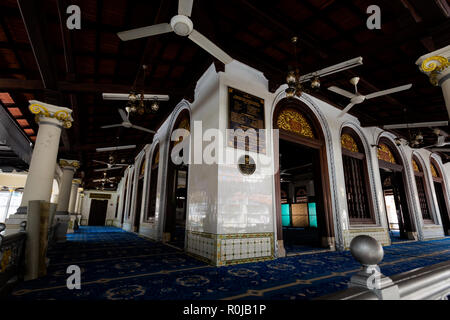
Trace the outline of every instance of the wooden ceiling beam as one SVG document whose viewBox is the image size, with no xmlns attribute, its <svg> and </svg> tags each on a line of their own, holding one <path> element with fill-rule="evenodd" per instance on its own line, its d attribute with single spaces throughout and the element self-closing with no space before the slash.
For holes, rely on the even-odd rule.
<svg viewBox="0 0 450 320">
<path fill-rule="evenodd" d="M 42 4 L 36 0 L 17 0 L 20 12 L 32 49 L 45 91 L 45 101 L 52 104 L 61 105 L 62 103 L 62 97 L 57 88 L 58 84 L 56 63 L 46 40 L 46 18 L 44 13 L 42 10 Z M 65 129 L 63 129 L 61 136 L 65 149 L 70 151 L 70 141 Z"/>
<path fill-rule="evenodd" d="M 96 83 L 74 82 L 62 81 L 58 81 L 58 90 L 65 93 L 71 92 L 76 93 L 127 93 L 130 89 L 129 85 L 116 84 Z M 24 92 L 43 91 L 45 88 L 40 80 L 25 80 L 10 78 L 0 78 L 0 89 L 5 90 L 14 90 L 20 92 Z M 173 95 L 182 95 L 186 89 L 182 88 L 156 88 L 153 86 L 150 88 L 146 88 L 146 93 L 151 94 L 153 93 Z"/>
</svg>

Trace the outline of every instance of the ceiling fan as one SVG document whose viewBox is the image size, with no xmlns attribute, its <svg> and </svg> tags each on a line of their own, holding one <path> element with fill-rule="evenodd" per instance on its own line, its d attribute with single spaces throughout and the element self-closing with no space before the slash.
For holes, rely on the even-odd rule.
<svg viewBox="0 0 450 320">
<path fill-rule="evenodd" d="M 96 179 L 92 181 L 95 183 L 99 182 L 106 183 L 114 183 L 116 178 L 117 177 L 106 178 L 107 173 L 105 171 L 103 175 L 104 177 L 101 179 Z"/>
<path fill-rule="evenodd" d="M 135 129 L 151 133 L 155 133 L 155 131 L 139 126 L 132 124 L 129 120 L 128 116 L 124 110 L 122 109 L 118 109 L 120 115 L 123 121 L 121 124 L 116 124 L 103 126 L 100 128 L 105 129 L 119 127 L 124 126 L 122 127 Z"/>
<path fill-rule="evenodd" d="M 130 30 L 117 33 L 118 37 L 123 41 L 127 41 L 166 33 L 173 32 L 180 36 L 186 36 L 195 43 L 208 52 L 213 56 L 225 64 L 230 63 L 233 59 L 226 53 L 203 35 L 193 28 L 193 23 L 190 18 L 193 4 L 193 0 L 179 0 L 178 7 L 178 15 L 176 15 L 171 19 L 170 23 L 164 23 Z"/>
<path fill-rule="evenodd" d="M 367 100 L 386 95 L 393 93 L 402 91 L 410 89 L 412 86 L 412 84 L 409 84 L 377 92 L 367 95 L 363 95 L 358 92 L 357 86 L 359 82 L 360 78 L 359 77 L 355 77 L 350 80 L 350 83 L 354 85 L 355 89 L 355 93 L 351 93 L 343 89 L 341 89 L 335 86 L 332 86 L 327 89 L 331 91 L 351 99 L 351 101 L 341 112 L 338 117 L 342 117 L 346 113 L 355 105 L 359 104 Z"/>
<path fill-rule="evenodd" d="M 446 140 L 449 135 L 444 131 L 436 128 L 432 131 L 437 135 L 437 139 L 436 144 L 424 147 L 427 148 L 440 148 L 450 145 L 450 142 L 446 142 Z"/>
</svg>

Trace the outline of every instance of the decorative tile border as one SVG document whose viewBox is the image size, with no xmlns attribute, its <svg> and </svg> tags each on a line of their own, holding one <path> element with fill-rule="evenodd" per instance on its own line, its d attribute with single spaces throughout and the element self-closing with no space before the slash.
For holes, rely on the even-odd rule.
<svg viewBox="0 0 450 320">
<path fill-rule="evenodd" d="M 186 249 L 188 253 L 202 260 L 214 265 L 219 266 L 268 260 L 274 259 L 274 233 L 269 233 L 215 234 L 187 231 L 187 244 Z"/>
<path fill-rule="evenodd" d="M 351 240 L 355 237 L 359 235 L 368 235 L 374 238 L 375 239 L 384 246 L 392 245 L 391 244 L 391 242 L 388 230 L 384 228 L 362 228 L 360 229 L 355 229 L 345 230 L 344 233 L 344 238 L 345 250 L 349 250 Z"/>
</svg>

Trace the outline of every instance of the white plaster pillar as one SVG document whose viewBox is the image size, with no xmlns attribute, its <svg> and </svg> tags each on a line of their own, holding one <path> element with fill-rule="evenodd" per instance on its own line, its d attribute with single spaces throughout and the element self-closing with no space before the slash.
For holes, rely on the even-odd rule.
<svg viewBox="0 0 450 320">
<path fill-rule="evenodd" d="M 62 128 L 70 128 L 73 120 L 71 116 L 72 110 L 34 100 L 31 100 L 29 108 L 32 113 L 36 115 L 36 120 L 39 124 L 39 128 L 29 168 L 27 179 L 24 190 L 21 205 L 16 214 L 10 216 L 7 222 L 7 229 L 17 232 L 19 229 L 19 224 L 27 219 L 26 215 L 27 211 L 28 202 L 32 200 L 50 201 L 60 139 Z"/>
<path fill-rule="evenodd" d="M 76 212 L 76 207 L 75 207 L 77 199 L 79 186 L 81 184 L 81 180 L 79 179 L 76 179 L 72 180 L 70 196 L 69 209 L 69 214 L 75 214 Z"/>
<path fill-rule="evenodd" d="M 418 59 L 416 63 L 421 71 L 429 76 L 431 83 L 436 86 L 440 86 L 442 89 L 448 113 L 450 120 L 450 61 L 449 63 L 450 55 L 450 44 L 448 46 L 423 56 Z"/>
<path fill-rule="evenodd" d="M 11 201 L 14 190 L 15 189 L 11 188 L 9 190 L 9 194 L 7 202 L 5 209 L 3 213 L 1 213 L 0 219 L 0 223 L 4 223 L 6 221 L 9 209 L 9 208 Z"/>
<path fill-rule="evenodd" d="M 57 242 L 64 242 L 66 239 L 66 235 L 71 226 L 70 207 L 70 202 L 72 197 L 73 183 L 73 177 L 75 172 L 80 165 L 79 161 L 75 160 L 71 160 L 61 159 L 59 164 L 62 170 L 61 185 L 58 204 L 56 211 L 56 215 L 54 221 L 56 221 L 55 237 Z"/>
<path fill-rule="evenodd" d="M 59 196 L 57 208 L 57 215 L 66 214 L 70 213 L 69 206 L 69 202 L 71 197 L 72 185 L 73 177 L 75 172 L 80 165 L 78 161 L 74 160 L 70 160 L 60 159 L 60 165 L 63 172 L 61 180 L 61 186 L 59 192 Z"/>
</svg>

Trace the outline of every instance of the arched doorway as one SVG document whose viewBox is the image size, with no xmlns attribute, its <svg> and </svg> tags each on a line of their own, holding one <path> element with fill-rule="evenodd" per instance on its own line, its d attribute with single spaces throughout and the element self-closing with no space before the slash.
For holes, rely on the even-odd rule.
<svg viewBox="0 0 450 320">
<path fill-rule="evenodd" d="M 347 206 L 349 221 L 350 225 L 361 224 L 376 224 L 375 215 L 372 203 L 370 184 L 367 165 L 366 151 L 360 138 L 354 130 L 346 126 L 342 131 L 341 136 L 342 162 L 344 170 L 345 186 L 347 202 Z"/>
<path fill-rule="evenodd" d="M 140 224 L 141 216 L 141 212 L 143 193 L 144 176 L 145 172 L 145 158 L 143 158 L 141 164 L 139 168 L 138 175 L 137 189 L 136 192 L 137 192 L 136 196 L 135 213 L 133 227 L 133 231 L 138 233 Z"/>
<path fill-rule="evenodd" d="M 124 220 L 126 211 L 127 189 L 128 181 L 128 177 L 125 177 L 125 180 L 123 188 L 123 198 L 122 203 L 123 203 L 122 207 L 121 220 L 121 226 L 123 229 Z"/>
<path fill-rule="evenodd" d="M 430 164 L 433 182 L 437 200 L 440 214 L 443 227 L 445 235 L 448 236 L 450 235 L 450 219 L 449 212 L 448 208 L 450 207 L 449 200 L 447 196 L 447 191 L 441 170 L 435 159 L 431 158 L 431 162 Z"/>
<path fill-rule="evenodd" d="M 171 156 L 174 146 L 183 141 L 182 136 L 179 141 L 170 141 L 167 177 L 167 187 L 166 208 L 166 212 L 164 228 L 164 240 L 169 243 L 180 248 L 184 249 L 185 232 L 186 228 L 187 196 L 188 170 L 188 165 L 183 162 L 180 164 L 175 164 L 172 160 Z M 179 115 L 172 130 L 181 129 L 190 131 L 190 116 L 188 110 L 183 110 Z M 183 156 L 182 151 L 179 156 Z"/>
<path fill-rule="evenodd" d="M 429 193 L 427 192 L 428 188 L 423 169 L 421 164 L 417 157 L 414 154 L 412 158 L 412 163 L 417 191 L 421 210 L 422 218 L 425 224 L 434 224 L 433 217 L 431 210 Z"/>
<path fill-rule="evenodd" d="M 156 209 L 157 195 L 158 174 L 159 162 L 159 155 L 160 157 L 159 148 L 159 144 L 157 144 L 153 151 L 150 169 L 149 181 L 148 185 L 149 195 L 149 199 L 146 220 L 149 221 L 155 218 Z"/>
<path fill-rule="evenodd" d="M 277 238 L 279 245 L 283 245 L 287 253 L 308 250 L 314 247 L 324 247 L 329 248 L 334 246 L 334 232 L 326 148 L 324 136 L 319 122 L 308 106 L 296 99 L 287 98 L 280 101 L 276 106 L 273 117 L 273 129 L 279 129 L 279 138 L 274 140 L 274 156 L 279 158 L 279 169 L 275 175 L 276 208 L 277 226 Z"/>
<path fill-rule="evenodd" d="M 415 230 L 411 215 L 409 211 L 405 187 L 406 181 L 404 166 L 399 153 L 394 145 L 389 139 L 382 137 L 379 141 L 377 154 L 380 171 L 380 175 L 382 186 L 389 231 L 391 237 L 391 241 L 408 240 L 412 240 L 416 239 Z"/>
</svg>

